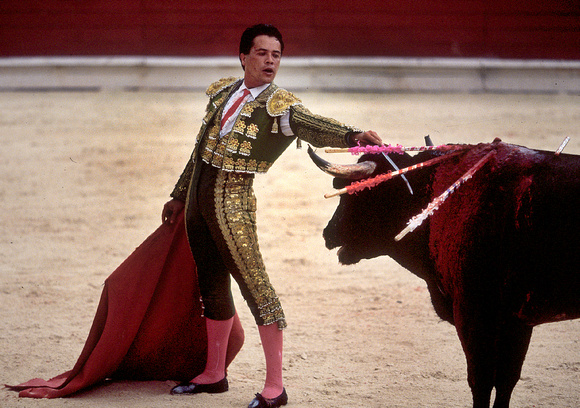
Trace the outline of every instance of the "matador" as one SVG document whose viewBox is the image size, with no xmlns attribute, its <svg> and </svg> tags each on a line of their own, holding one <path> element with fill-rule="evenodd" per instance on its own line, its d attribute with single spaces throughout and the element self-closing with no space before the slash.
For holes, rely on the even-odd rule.
<svg viewBox="0 0 580 408">
<path fill-rule="evenodd" d="M 255 173 L 265 173 L 289 145 L 297 138 L 315 146 L 347 147 L 356 144 L 380 144 L 381 140 L 374 131 L 365 132 L 332 119 L 311 113 L 295 95 L 273 83 L 283 50 L 282 38 L 275 26 L 257 25 L 245 30 L 240 45 L 240 58 L 244 72 L 244 78 L 224 78 L 210 85 L 206 92 L 209 100 L 193 152 L 171 195 L 174 199 L 165 205 L 164 218 L 170 219 L 179 207 L 179 203 L 184 203 L 187 234 L 197 268 L 199 284 L 208 334 L 208 359 L 205 371 L 189 383 L 180 384 L 172 390 L 172 394 L 189 394 L 227 391 L 228 387 L 224 364 L 224 346 L 231 331 L 239 325 L 230 287 L 230 275 L 234 278 L 258 326 L 266 358 L 266 386 L 250 404 L 250 408 L 286 405 L 287 395 L 282 383 L 282 330 L 287 325 L 280 301 L 268 277 L 259 248 L 256 227 L 256 200 L 253 189 Z"/>
</svg>

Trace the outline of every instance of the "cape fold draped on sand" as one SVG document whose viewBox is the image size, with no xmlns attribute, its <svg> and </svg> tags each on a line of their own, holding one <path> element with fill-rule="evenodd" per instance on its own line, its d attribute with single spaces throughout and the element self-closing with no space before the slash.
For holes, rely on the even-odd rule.
<svg viewBox="0 0 580 408">
<path fill-rule="evenodd" d="M 84 347 L 73 369 L 49 380 L 34 379 L 18 385 L 7 387 L 20 392 L 20 397 L 53 398 L 66 396 L 107 379 L 154 380 L 190 380 L 204 369 L 206 356 L 206 332 L 195 271 L 195 266 L 187 240 L 182 212 L 174 225 L 163 224 L 151 235 L 106 279 L 95 317 Z"/>
</svg>

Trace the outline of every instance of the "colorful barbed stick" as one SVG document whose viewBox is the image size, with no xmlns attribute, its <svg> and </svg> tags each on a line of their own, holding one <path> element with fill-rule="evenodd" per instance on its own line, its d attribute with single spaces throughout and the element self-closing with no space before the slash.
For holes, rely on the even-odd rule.
<svg viewBox="0 0 580 408">
<path fill-rule="evenodd" d="M 473 147 L 470 145 L 450 145 L 428 146 L 419 146 L 407 147 L 400 145 L 385 145 L 381 146 L 375 145 L 370 145 L 368 146 L 358 146 L 347 148 L 329 148 L 325 149 L 325 153 L 350 153 L 354 155 L 370 153 L 370 154 L 389 153 L 395 153 L 402 154 L 407 151 L 439 151 L 443 152 L 466 149 Z"/>
<path fill-rule="evenodd" d="M 458 151 L 449 154 L 440 156 L 399 170 L 386 173 L 370 178 L 352 183 L 348 186 L 342 189 L 337 190 L 332 193 L 328 193 L 324 195 L 325 198 L 329 198 L 347 193 L 352 194 L 363 190 L 367 187 L 369 189 L 379 184 L 392 178 L 420 168 L 427 167 L 456 156 L 462 152 Z"/>
<path fill-rule="evenodd" d="M 399 171 L 400 170 L 398 166 L 396 164 L 390 157 L 390 156 L 383 152 L 382 155 L 391 165 L 395 171 Z M 413 190 L 409 182 L 405 176 L 404 174 L 400 174 L 402 179 L 405 183 L 411 195 L 413 195 Z"/>
<path fill-rule="evenodd" d="M 400 241 L 404 236 L 413 231 L 422 224 L 423 221 L 434 213 L 439 207 L 459 186 L 472 177 L 474 173 L 482 167 L 490 158 L 496 154 L 495 149 L 489 152 L 459 179 L 443 193 L 437 197 L 425 208 L 421 214 L 413 217 L 409 220 L 408 224 L 395 238 L 396 241 Z"/>
<path fill-rule="evenodd" d="M 555 155 L 560 155 L 560 154 L 564 149 L 570 140 L 570 137 L 566 137 L 560 145 L 556 152 L 555 151 Z"/>
</svg>

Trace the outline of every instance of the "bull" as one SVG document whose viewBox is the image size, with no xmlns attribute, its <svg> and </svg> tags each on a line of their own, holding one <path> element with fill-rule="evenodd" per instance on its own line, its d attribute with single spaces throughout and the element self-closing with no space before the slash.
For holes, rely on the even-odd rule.
<svg viewBox="0 0 580 408">
<path fill-rule="evenodd" d="M 433 306 L 438 316 L 455 327 L 467 360 L 467 378 L 472 394 L 474 408 L 489 408 L 493 387 L 496 392 L 493 408 L 508 408 L 512 392 L 519 379 L 534 325 L 580 317 L 580 233 L 580 156 L 541 151 L 504 143 L 497 139 L 492 143 L 475 145 L 440 161 L 437 165 L 406 173 L 414 194 L 410 194 L 402 179 L 394 179 L 352 195 L 342 195 L 338 207 L 323 233 L 327 248 L 338 248 L 338 259 L 341 264 L 355 264 L 361 260 L 387 255 L 426 282 Z M 334 187 L 340 190 L 350 183 L 346 178 L 354 174 L 367 177 L 393 170 L 382 156 L 366 155 L 350 166 L 331 164 L 310 151 L 311 157 L 320 168 L 335 176 Z M 420 226 L 399 241 L 394 239 L 410 219 L 424 209 L 482 157 L 493 150 L 495 154 L 471 179 L 463 184 Z M 442 155 L 434 151 L 427 151 L 414 155 L 389 154 L 391 158 L 401 169 Z"/>
</svg>

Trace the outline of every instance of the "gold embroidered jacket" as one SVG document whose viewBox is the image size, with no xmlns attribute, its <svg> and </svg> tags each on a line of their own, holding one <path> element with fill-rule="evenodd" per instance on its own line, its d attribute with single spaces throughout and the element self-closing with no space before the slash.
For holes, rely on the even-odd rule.
<svg viewBox="0 0 580 408">
<path fill-rule="evenodd" d="M 206 92 L 210 98 L 202 124 L 197 136 L 195 149 L 171 196 L 178 199 L 185 200 L 195 162 L 198 156 L 207 163 L 226 171 L 249 173 L 266 172 L 296 137 L 318 147 L 330 146 L 335 147 L 348 147 L 348 134 L 361 130 L 340 123 L 333 119 L 314 114 L 304 107 L 301 101 L 291 93 L 273 84 L 268 87 L 254 100 L 245 104 L 235 122 L 232 131 L 220 138 L 219 134 L 221 125 L 220 119 L 226 102 L 232 93 L 236 91 L 242 83 L 244 79 L 232 78 L 225 78 L 210 85 Z M 289 137 L 282 134 L 280 127 L 280 118 L 290 112 L 290 125 L 295 137 Z"/>
</svg>

